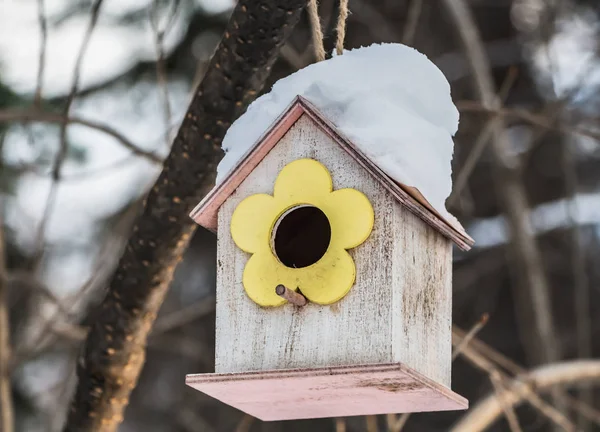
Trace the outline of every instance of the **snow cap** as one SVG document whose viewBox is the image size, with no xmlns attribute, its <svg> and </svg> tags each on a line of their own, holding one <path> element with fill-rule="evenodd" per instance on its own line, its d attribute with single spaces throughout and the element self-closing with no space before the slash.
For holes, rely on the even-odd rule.
<svg viewBox="0 0 600 432">
<path fill-rule="evenodd" d="M 255 100 L 241 117 L 229 128 L 222 145 L 225 155 L 217 169 L 217 183 L 221 182 L 237 163 L 288 106 L 297 95 L 305 97 L 368 157 L 388 175 L 398 182 L 416 188 L 443 217 L 454 220 L 445 207 L 445 201 L 452 189 L 451 166 L 453 151 L 452 136 L 457 132 L 459 115 L 450 95 L 450 86 L 443 74 L 427 57 L 414 49 L 400 44 L 376 44 L 347 51 L 328 60 L 312 64 L 277 82 L 270 92 Z"/>
</svg>

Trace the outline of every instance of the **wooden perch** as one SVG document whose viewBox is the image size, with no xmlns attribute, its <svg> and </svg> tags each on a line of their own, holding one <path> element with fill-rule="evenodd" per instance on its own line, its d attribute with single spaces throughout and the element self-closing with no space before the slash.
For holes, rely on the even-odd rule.
<svg viewBox="0 0 600 432">
<path fill-rule="evenodd" d="M 297 306 L 303 306 L 307 304 L 307 299 L 301 294 L 288 288 L 283 285 L 278 285 L 275 290 L 277 295 L 287 300 L 288 302 Z"/>
<path fill-rule="evenodd" d="M 115 431 L 122 421 L 131 391 L 135 387 L 144 362 L 147 338 L 176 268 L 196 227 L 188 214 L 213 184 L 217 165 L 222 156 L 221 142 L 228 128 L 245 110 L 262 88 L 281 47 L 298 21 L 308 0 L 240 0 L 234 10 L 221 41 L 184 118 L 162 172 L 147 197 L 144 210 L 135 223 L 132 234 L 89 333 L 77 370 L 79 380 L 64 431 Z"/>
</svg>

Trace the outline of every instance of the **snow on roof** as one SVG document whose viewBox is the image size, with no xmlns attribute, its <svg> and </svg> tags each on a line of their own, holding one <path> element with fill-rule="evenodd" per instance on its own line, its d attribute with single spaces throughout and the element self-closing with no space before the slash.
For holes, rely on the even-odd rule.
<svg viewBox="0 0 600 432">
<path fill-rule="evenodd" d="M 449 83 L 439 69 L 424 55 L 412 48 L 399 44 L 377 44 L 348 51 L 342 55 L 308 66 L 277 82 L 270 92 L 258 98 L 230 128 L 223 141 L 224 157 L 217 169 L 217 183 L 220 183 L 246 153 L 298 95 L 304 97 L 313 104 L 378 167 L 398 183 L 416 188 L 443 218 L 456 221 L 446 210 L 445 201 L 452 189 L 451 162 L 453 151 L 452 137 L 458 128 L 459 114 L 451 99 Z"/>
<path fill-rule="evenodd" d="M 357 148 L 354 144 L 342 135 L 339 130 L 308 101 L 301 96 L 297 96 L 290 105 L 265 132 L 257 142 L 240 159 L 236 165 L 225 177 L 220 183 L 216 185 L 192 211 L 190 215 L 199 225 L 216 232 L 218 228 L 218 210 L 222 205 L 295 123 L 301 116 L 306 115 L 325 133 L 346 151 L 358 164 L 378 181 L 391 195 L 398 202 L 426 223 L 451 240 L 460 248 L 468 251 L 475 241 L 467 234 L 459 223 L 442 217 L 416 189 L 396 182 L 386 174 Z"/>
</svg>

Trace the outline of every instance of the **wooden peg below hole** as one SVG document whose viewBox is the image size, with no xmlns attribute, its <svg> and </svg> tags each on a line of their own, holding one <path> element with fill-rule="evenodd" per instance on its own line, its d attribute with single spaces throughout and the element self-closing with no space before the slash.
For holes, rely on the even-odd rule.
<svg viewBox="0 0 600 432">
<path fill-rule="evenodd" d="M 303 306 L 307 304 L 307 299 L 301 294 L 295 291 L 291 290 L 283 285 L 279 284 L 275 290 L 276 294 L 285 299 L 289 302 L 297 306 Z"/>
</svg>

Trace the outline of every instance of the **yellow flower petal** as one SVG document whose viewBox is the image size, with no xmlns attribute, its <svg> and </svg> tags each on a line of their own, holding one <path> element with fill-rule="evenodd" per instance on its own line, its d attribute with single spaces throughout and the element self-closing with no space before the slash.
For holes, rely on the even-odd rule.
<svg viewBox="0 0 600 432">
<path fill-rule="evenodd" d="M 344 297 L 349 291 L 354 283 L 356 271 L 354 261 L 347 251 L 339 249 L 327 252 L 323 258 L 312 266 L 300 270 L 306 270 L 300 275 L 299 288 L 310 302 L 325 305 L 335 303 Z"/>
<path fill-rule="evenodd" d="M 269 307 L 280 306 L 287 301 L 276 294 L 275 289 L 278 284 L 282 283 L 280 271 L 285 269 L 268 250 L 263 250 L 251 256 L 246 265 L 243 274 L 243 285 L 246 292 L 250 299 L 261 306 Z"/>
<path fill-rule="evenodd" d="M 278 214 L 277 209 L 277 204 L 271 195 L 263 194 L 257 194 L 245 198 L 236 208 L 232 216 L 230 228 L 233 239 L 237 246 L 244 251 L 250 253 L 254 253 L 262 246 L 269 243 L 271 232 L 270 232 L 273 221 Z"/>
<path fill-rule="evenodd" d="M 330 174 L 324 165 L 312 159 L 300 159 L 290 163 L 283 168 L 277 178 L 274 187 L 274 196 L 280 202 L 301 204 L 306 203 L 311 203 L 316 196 L 327 194 L 332 191 L 332 180 Z"/>
<path fill-rule="evenodd" d="M 338 301 L 346 295 L 354 283 L 356 272 L 354 261 L 346 250 L 358 246 L 368 238 L 374 223 L 374 211 L 368 199 L 363 193 L 353 189 L 343 189 L 332 192 L 332 179 L 326 167 L 313 159 L 301 159 L 290 163 L 282 169 L 275 182 L 273 196 L 264 194 L 252 195 L 241 202 L 232 215 L 231 234 L 236 244 L 243 250 L 252 254 L 245 267 L 243 275 L 243 286 L 249 297 L 260 306 L 279 306 L 287 302 L 275 293 L 276 286 L 282 284 L 292 290 L 300 290 L 310 302 L 326 305 Z M 286 267 L 275 255 L 271 248 L 272 229 L 280 216 L 293 207 L 311 205 L 317 207 L 327 216 L 331 229 L 330 243 L 324 255 L 314 264 L 300 268 Z"/>
<path fill-rule="evenodd" d="M 367 239 L 371 232 L 374 224 L 374 212 L 371 204 L 366 196 L 357 190 L 348 188 L 335 191 L 328 196 L 327 200 L 324 200 L 322 209 L 328 217 L 332 230 L 332 244 L 337 247 L 348 249 L 355 247 L 363 243 Z"/>
</svg>

